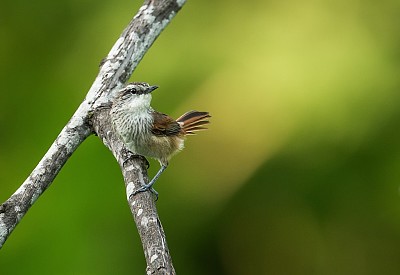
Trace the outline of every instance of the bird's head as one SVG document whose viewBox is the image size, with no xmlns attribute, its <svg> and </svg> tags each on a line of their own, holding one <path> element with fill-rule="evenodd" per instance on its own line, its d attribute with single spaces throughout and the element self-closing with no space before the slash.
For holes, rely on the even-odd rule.
<svg viewBox="0 0 400 275">
<path fill-rule="evenodd" d="M 128 84 L 122 89 L 117 92 L 117 101 L 121 104 L 125 104 L 130 108 L 136 108 L 140 107 L 149 108 L 152 97 L 151 96 L 151 92 L 158 88 L 158 86 L 152 86 L 145 82 L 133 82 Z"/>
</svg>

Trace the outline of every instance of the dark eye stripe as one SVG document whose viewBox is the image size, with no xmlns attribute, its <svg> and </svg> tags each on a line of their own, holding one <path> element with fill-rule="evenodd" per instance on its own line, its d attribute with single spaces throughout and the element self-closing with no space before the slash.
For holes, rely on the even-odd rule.
<svg viewBox="0 0 400 275">
<path fill-rule="evenodd" d="M 126 96 L 130 94 L 137 94 L 137 93 L 136 89 L 132 88 L 127 90 L 123 93 L 123 96 Z"/>
<path fill-rule="evenodd" d="M 126 97 L 130 95 L 131 93 L 132 95 L 131 91 L 127 91 L 123 93 L 122 96 L 122 97 Z"/>
</svg>

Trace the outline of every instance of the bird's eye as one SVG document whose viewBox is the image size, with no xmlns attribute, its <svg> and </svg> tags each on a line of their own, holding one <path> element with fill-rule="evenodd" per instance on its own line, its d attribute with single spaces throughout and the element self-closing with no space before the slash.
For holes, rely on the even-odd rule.
<svg viewBox="0 0 400 275">
<path fill-rule="evenodd" d="M 136 89 L 134 88 L 130 88 L 132 89 L 129 89 L 122 94 L 123 95 L 121 96 L 125 98 L 133 94 L 136 94 Z"/>
</svg>

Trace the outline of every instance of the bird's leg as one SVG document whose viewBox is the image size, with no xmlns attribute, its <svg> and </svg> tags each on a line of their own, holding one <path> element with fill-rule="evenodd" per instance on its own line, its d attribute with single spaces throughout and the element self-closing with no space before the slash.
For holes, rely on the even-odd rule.
<svg viewBox="0 0 400 275">
<path fill-rule="evenodd" d="M 157 180 L 160 176 L 165 170 L 167 167 L 167 165 L 163 164 L 162 164 L 160 169 L 159 170 L 150 182 L 134 192 L 131 196 L 133 196 L 141 192 L 144 192 L 150 190 L 156 196 L 156 200 L 158 199 L 158 195 L 157 191 L 155 191 L 152 187 Z"/>
</svg>

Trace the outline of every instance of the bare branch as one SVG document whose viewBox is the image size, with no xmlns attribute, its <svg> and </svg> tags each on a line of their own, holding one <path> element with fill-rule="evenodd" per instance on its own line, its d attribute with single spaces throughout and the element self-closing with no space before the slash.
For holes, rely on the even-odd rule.
<svg viewBox="0 0 400 275">
<path fill-rule="evenodd" d="M 61 132 L 50 148 L 36 167 L 29 176 L 13 195 L 2 204 L 0 206 L 0 249 L 15 227 L 38 198 L 50 185 L 67 160 L 78 147 L 92 132 L 91 128 L 89 127 L 86 112 L 81 105 L 74 115 Z"/>
<path fill-rule="evenodd" d="M 31 174 L 14 194 L 7 201 L 0 205 L 0 249 L 18 223 L 37 199 L 50 185 L 69 157 L 86 138 L 95 131 L 105 144 L 112 152 L 121 166 L 126 186 L 128 201 L 142 241 L 147 263 L 147 274 L 175 274 L 167 246 L 163 229 L 159 220 L 153 199 L 148 193 L 139 194 L 132 199 L 131 195 L 136 184 L 144 184 L 147 180 L 146 170 L 143 161 L 132 157 L 132 155 L 115 135 L 111 126 L 106 106 L 112 102 L 113 91 L 122 87 L 128 79 L 154 41 L 187 0 L 146 0 L 101 64 L 99 73 L 91 87 L 85 99 L 45 155 Z"/>
<path fill-rule="evenodd" d="M 95 114 L 93 118 L 93 124 L 96 132 L 103 142 L 111 151 L 117 160 L 121 168 L 125 183 L 128 202 L 141 239 L 147 264 L 147 274 L 175 274 L 168 248 L 165 234 L 158 216 L 153 196 L 149 191 L 132 196 L 133 192 L 148 182 L 146 170 L 145 161 L 128 151 L 124 145 L 113 131 L 108 109 L 99 109 Z"/>
</svg>

